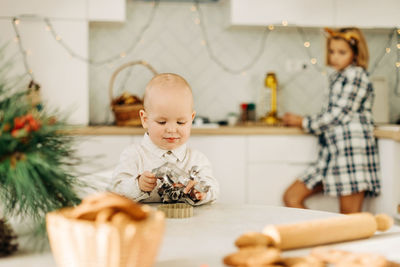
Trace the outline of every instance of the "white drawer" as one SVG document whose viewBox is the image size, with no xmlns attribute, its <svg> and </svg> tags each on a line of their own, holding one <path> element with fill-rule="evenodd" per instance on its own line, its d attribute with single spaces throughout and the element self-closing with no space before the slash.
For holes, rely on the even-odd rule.
<svg viewBox="0 0 400 267">
<path fill-rule="evenodd" d="M 267 136 L 248 136 L 248 159 L 250 163 L 275 162 L 284 162 L 307 163 L 315 161 L 318 155 L 317 141 L 317 137 L 303 135 L 299 136 L 289 135 L 271 135 Z"/>
</svg>

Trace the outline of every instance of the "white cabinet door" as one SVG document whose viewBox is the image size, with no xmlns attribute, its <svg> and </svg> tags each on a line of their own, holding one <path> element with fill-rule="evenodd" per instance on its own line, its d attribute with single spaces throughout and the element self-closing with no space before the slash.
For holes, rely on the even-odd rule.
<svg viewBox="0 0 400 267">
<path fill-rule="evenodd" d="M 333 25 L 334 21 L 334 12 L 332 12 L 334 5 L 334 0 L 326 0 L 322 1 L 318 0 L 265 0 L 231 0 L 231 21 L 232 25 L 244 25 L 263 26 L 272 24 L 277 25 L 282 24 L 282 21 L 287 21 L 289 25 L 312 26 L 316 26 Z"/>
<path fill-rule="evenodd" d="M 282 24 L 282 21 L 287 21 L 289 26 L 293 25 L 309 27 L 313 27 L 330 26 L 330 27 L 353 26 L 364 28 L 376 27 L 389 28 L 400 26 L 399 12 L 400 8 L 400 0 L 383 0 L 379 1 L 373 0 L 278 0 L 231 0 L 231 25 L 266 26 L 271 24 L 278 25 Z"/>
<path fill-rule="evenodd" d="M 121 135 L 116 136 L 110 135 L 105 136 L 77 136 L 76 138 L 77 156 L 82 160 L 82 164 L 78 166 L 78 170 L 84 173 L 96 173 L 101 171 L 110 169 L 114 169 L 117 164 L 119 160 L 120 155 L 125 148 L 133 142 L 133 137 L 129 136 Z"/>
<path fill-rule="evenodd" d="M 383 212 L 388 214 L 392 216 L 397 215 L 400 220 L 399 214 L 397 211 L 397 207 L 400 203 L 400 143 L 390 139 L 379 139 L 378 144 L 379 144 L 379 148 L 381 167 L 382 180 L 381 183 L 381 195 L 376 198 L 371 205 L 370 210 L 374 212 L 379 213 Z"/>
<path fill-rule="evenodd" d="M 250 136 L 248 143 L 248 159 L 250 163 L 271 162 L 278 162 L 307 163 L 315 161 L 317 158 L 317 138 L 311 135 L 271 135 L 265 136 L 259 135 L 261 136 Z"/>
<path fill-rule="evenodd" d="M 198 150 L 207 156 L 212 165 L 214 175 L 219 182 L 220 188 L 220 196 L 218 202 L 227 203 L 245 203 L 246 173 L 245 174 L 246 164 L 246 136 L 191 136 L 188 143 L 189 146 Z"/>
<path fill-rule="evenodd" d="M 378 1 L 374 0 L 336 0 L 336 14 L 335 23 L 337 27 L 347 26 L 354 26 L 370 28 L 377 27 L 389 28 L 394 27 L 400 27 L 400 21 L 399 13 L 400 9 L 400 0 L 382 0 Z"/>
<path fill-rule="evenodd" d="M 285 190 L 290 184 L 294 182 L 297 176 L 303 171 L 304 171 L 307 165 L 303 164 L 277 163 L 266 162 L 264 163 L 250 163 L 248 169 L 247 203 L 252 204 L 262 204 L 278 206 L 283 206 L 282 197 Z"/>
</svg>

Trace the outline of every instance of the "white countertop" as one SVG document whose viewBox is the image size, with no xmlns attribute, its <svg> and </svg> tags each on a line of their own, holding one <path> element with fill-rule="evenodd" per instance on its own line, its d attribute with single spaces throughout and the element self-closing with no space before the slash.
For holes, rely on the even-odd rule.
<svg viewBox="0 0 400 267">
<path fill-rule="evenodd" d="M 202 265 L 213 267 L 223 266 L 222 261 L 224 256 L 237 250 L 234 246 L 234 240 L 243 233 L 250 231 L 261 231 L 264 226 L 268 224 L 288 223 L 337 216 L 344 216 L 338 214 L 312 210 L 306 210 L 258 205 L 237 205 L 215 204 L 195 208 L 193 217 L 186 219 L 166 219 L 166 230 L 155 267 L 198 267 Z M 368 252 L 379 253 L 385 256 L 390 260 L 400 262 L 400 227 L 396 226 L 387 232 L 375 234 L 372 238 L 333 245 L 337 248 L 358 252 Z M 55 263 L 50 251 L 39 254 L 35 254 L 27 252 L 22 252 L 7 258 L 0 258 L 0 266 L 9 267 L 56 267 Z M 283 255 L 307 255 L 310 249 L 299 249 L 301 250 L 286 251 Z"/>
</svg>

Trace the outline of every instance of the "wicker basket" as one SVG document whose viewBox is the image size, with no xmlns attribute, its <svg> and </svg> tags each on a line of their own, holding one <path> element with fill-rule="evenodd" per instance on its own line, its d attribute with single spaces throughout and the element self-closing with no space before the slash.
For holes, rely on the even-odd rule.
<svg viewBox="0 0 400 267">
<path fill-rule="evenodd" d="M 155 75 L 157 74 L 154 68 L 145 61 L 133 61 L 124 64 L 117 69 L 115 71 L 112 75 L 109 85 L 109 93 L 111 101 L 111 108 L 114 114 L 117 126 L 140 126 L 141 122 L 139 112 L 143 107 L 142 101 L 132 104 L 125 104 L 121 105 L 115 104 L 115 100 L 113 97 L 113 89 L 115 80 L 118 74 L 124 69 L 131 66 L 136 65 L 142 65 L 146 67 Z"/>
</svg>

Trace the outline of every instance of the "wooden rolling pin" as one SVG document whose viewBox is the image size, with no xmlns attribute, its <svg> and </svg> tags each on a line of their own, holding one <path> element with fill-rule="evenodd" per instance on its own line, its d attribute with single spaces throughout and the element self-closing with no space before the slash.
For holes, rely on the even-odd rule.
<svg viewBox="0 0 400 267">
<path fill-rule="evenodd" d="M 377 230 L 382 231 L 388 230 L 393 224 L 393 220 L 389 215 L 381 214 L 375 216 L 369 213 L 355 213 L 348 215 L 325 219 L 288 224 L 274 225 L 268 225 L 263 229 L 263 233 L 273 239 L 276 246 L 282 250 L 286 250 L 340 242 L 367 238 L 372 236 Z"/>
</svg>

